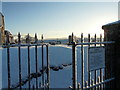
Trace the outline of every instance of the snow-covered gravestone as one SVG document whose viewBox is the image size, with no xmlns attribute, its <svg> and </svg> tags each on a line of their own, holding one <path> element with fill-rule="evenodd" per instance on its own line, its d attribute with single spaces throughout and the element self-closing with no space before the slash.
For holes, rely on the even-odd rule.
<svg viewBox="0 0 120 90">
<path fill-rule="evenodd" d="M 91 47 L 89 48 L 88 49 L 88 70 L 91 71 L 98 69 L 106 67 L 105 66 L 105 48 L 103 47 Z"/>
</svg>

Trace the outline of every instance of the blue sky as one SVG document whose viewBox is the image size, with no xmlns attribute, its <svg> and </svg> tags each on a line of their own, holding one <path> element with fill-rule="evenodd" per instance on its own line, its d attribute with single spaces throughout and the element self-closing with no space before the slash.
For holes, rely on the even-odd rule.
<svg viewBox="0 0 120 90">
<path fill-rule="evenodd" d="M 103 33 L 103 31 L 101 28 L 102 25 L 118 20 L 118 3 L 116 2 L 3 2 L 2 5 L 2 13 L 4 14 L 5 18 L 5 26 L 11 33 L 16 34 L 19 32 L 23 33 L 21 34 L 25 34 L 29 33 L 33 35 L 34 33 L 38 33 L 39 35 L 44 34 L 45 37 L 48 38 L 55 38 L 66 37 L 73 32 L 76 36 L 80 36 L 81 33 L 93 33 L 91 34 L 98 33 Z"/>
<path fill-rule="evenodd" d="M 2 4 L 1 0 L 0 1 L 0 12 L 2 12 Z"/>
</svg>

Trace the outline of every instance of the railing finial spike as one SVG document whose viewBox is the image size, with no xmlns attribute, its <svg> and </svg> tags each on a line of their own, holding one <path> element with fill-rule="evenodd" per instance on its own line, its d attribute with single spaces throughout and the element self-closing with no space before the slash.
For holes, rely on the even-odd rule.
<svg viewBox="0 0 120 90">
<path fill-rule="evenodd" d="M 21 39 L 20 41 L 21 37 L 20 32 L 18 32 L 18 43 L 21 43 Z"/>
<path fill-rule="evenodd" d="M 43 44 L 43 40 L 44 38 L 42 33 L 41 37 L 41 41 Z"/>
<path fill-rule="evenodd" d="M 81 33 L 81 43 L 83 43 L 83 33 Z"/>
<path fill-rule="evenodd" d="M 35 43 L 37 43 L 38 39 L 37 38 L 37 34 L 35 32 Z"/>
<path fill-rule="evenodd" d="M 26 38 L 26 43 L 30 43 L 30 39 L 29 32 Z"/>
</svg>

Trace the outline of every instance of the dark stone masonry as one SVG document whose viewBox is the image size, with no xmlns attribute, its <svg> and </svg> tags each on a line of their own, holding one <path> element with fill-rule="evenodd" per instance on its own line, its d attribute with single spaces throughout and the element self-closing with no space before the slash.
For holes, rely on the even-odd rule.
<svg viewBox="0 0 120 90">
<path fill-rule="evenodd" d="M 106 73 L 105 78 L 107 79 L 113 77 L 115 77 L 114 88 L 119 89 L 120 87 L 120 20 L 118 21 L 104 25 L 103 24 L 102 28 L 104 31 L 104 41 L 115 41 L 115 43 L 113 44 L 107 44 L 105 45 L 106 53 L 105 57 L 106 59 Z"/>
</svg>

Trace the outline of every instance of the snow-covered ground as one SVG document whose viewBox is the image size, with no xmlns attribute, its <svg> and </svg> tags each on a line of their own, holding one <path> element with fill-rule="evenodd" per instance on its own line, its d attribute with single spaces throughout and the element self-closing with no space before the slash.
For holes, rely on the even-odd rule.
<svg viewBox="0 0 120 90">
<path fill-rule="evenodd" d="M 63 64 L 72 64 L 72 50 L 70 46 L 64 46 L 60 45 L 62 46 L 50 46 L 49 49 L 49 54 L 50 66 L 59 66 Z M 69 88 L 67 87 L 72 86 L 72 67 L 71 65 L 69 66 L 64 68 L 64 69 L 57 71 L 50 70 L 50 87 L 53 88 Z M 10 49 L 10 59 L 11 79 L 11 83 L 12 87 L 19 83 L 19 78 L 18 61 L 18 49 L 14 47 L 13 47 L 11 48 Z M 2 51 L 2 84 L 2 88 L 7 88 L 7 58 L 6 54 L 7 50 L 5 47 Z M 28 74 L 27 67 L 28 69 L 27 62 L 28 64 L 27 60 L 28 60 L 27 48 L 23 47 L 22 49 L 21 47 L 21 54 L 22 72 L 22 80 L 26 79 L 26 77 L 28 76 L 27 72 Z M 76 54 L 77 64 L 77 68 L 78 72 L 77 73 L 78 77 L 77 78 L 78 82 L 81 82 L 81 47 L 77 47 L 76 51 L 77 55 Z M 31 73 L 35 73 L 35 49 L 36 48 L 32 47 L 30 49 Z M 85 78 L 83 79 L 87 80 L 87 48 L 88 50 L 87 46 L 84 46 L 84 66 L 85 71 L 84 69 Z M 38 50 L 38 69 L 40 72 L 42 64 L 41 55 L 41 48 L 39 45 Z M 46 49 L 44 46 L 44 50 L 45 66 L 46 64 Z M 35 79 L 33 79 L 32 78 L 31 83 L 35 85 Z M 24 88 L 28 87 L 28 83 L 27 83 L 22 87 Z M 41 78 L 39 78 L 39 82 L 41 82 Z"/>
<path fill-rule="evenodd" d="M 0 90 L 2 89 L 2 48 L 0 48 Z"/>
</svg>

